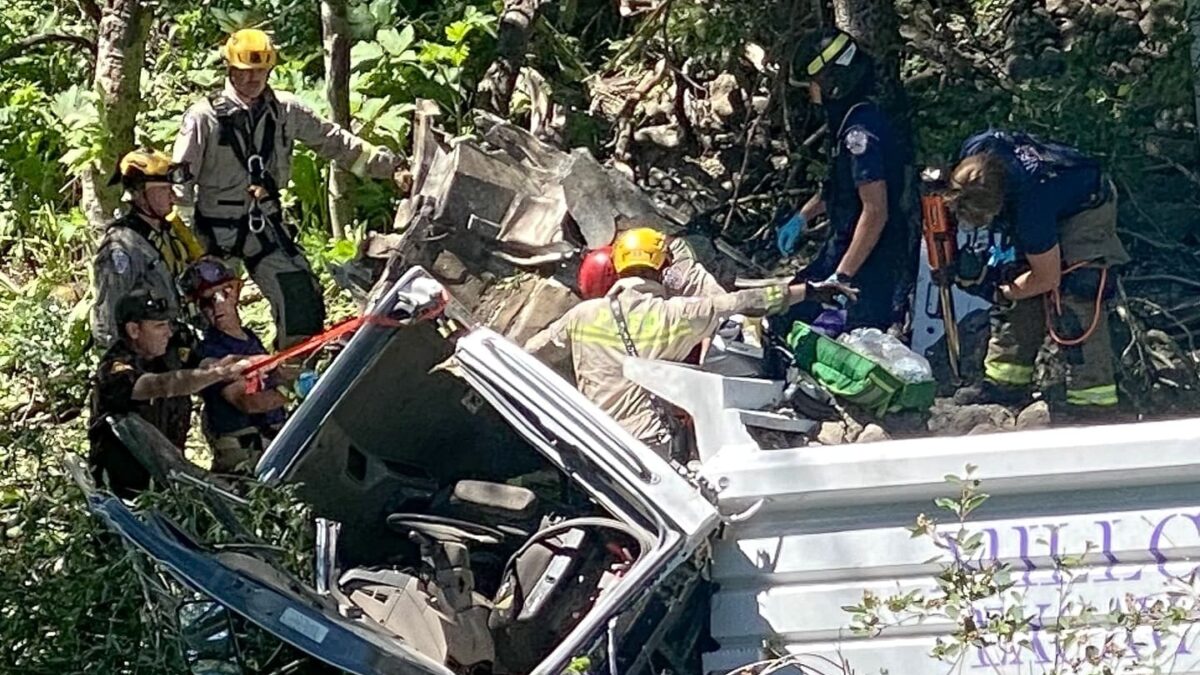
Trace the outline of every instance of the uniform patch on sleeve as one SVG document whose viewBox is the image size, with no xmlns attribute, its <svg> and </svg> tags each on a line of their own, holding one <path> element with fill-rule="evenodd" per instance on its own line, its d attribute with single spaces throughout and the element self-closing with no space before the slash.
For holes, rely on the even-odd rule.
<svg viewBox="0 0 1200 675">
<path fill-rule="evenodd" d="M 110 372 L 115 375 L 125 372 L 134 371 L 133 366 L 122 361 L 114 361 L 111 367 Z"/>
<path fill-rule="evenodd" d="M 684 281 L 682 271 L 675 267 L 669 267 L 663 271 L 662 282 L 665 287 L 674 292 L 678 292 L 683 286 Z"/>
<path fill-rule="evenodd" d="M 127 253 L 121 249 L 114 249 L 111 254 L 111 258 L 114 271 L 121 276 L 128 273 L 131 266 L 131 262 Z"/>
<path fill-rule="evenodd" d="M 864 129 L 856 127 L 848 131 L 844 138 L 844 142 L 847 149 L 854 155 L 858 156 L 865 153 L 870 143 L 870 136 Z"/>
<path fill-rule="evenodd" d="M 1014 148 L 1014 153 L 1018 160 L 1027 171 L 1031 172 L 1035 172 L 1039 169 L 1042 162 L 1042 157 L 1037 148 L 1031 145 L 1019 145 Z"/>
</svg>

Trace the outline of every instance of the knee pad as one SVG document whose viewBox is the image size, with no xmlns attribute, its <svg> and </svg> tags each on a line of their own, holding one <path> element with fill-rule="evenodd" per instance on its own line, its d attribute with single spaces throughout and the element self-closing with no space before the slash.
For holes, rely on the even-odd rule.
<svg viewBox="0 0 1200 675">
<path fill-rule="evenodd" d="M 289 335 L 315 335 L 324 329 L 325 309 L 322 297 L 315 279 L 309 272 L 300 270 L 277 273 L 277 278 L 281 293 L 283 324 L 283 332 Z"/>
</svg>

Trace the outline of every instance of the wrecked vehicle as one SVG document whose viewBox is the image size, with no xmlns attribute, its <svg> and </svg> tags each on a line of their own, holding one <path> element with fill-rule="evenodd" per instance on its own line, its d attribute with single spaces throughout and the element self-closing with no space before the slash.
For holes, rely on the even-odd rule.
<svg viewBox="0 0 1200 675">
<path fill-rule="evenodd" d="M 378 319 L 357 332 L 258 464 L 262 481 L 300 483 L 302 496 L 320 517 L 317 588 L 309 588 L 251 552 L 210 550 L 157 513 L 135 514 L 117 498 L 93 491 L 89 506 L 106 524 L 186 584 L 300 650 L 343 671 L 361 675 L 391 673 L 561 673 L 578 657 L 621 663 L 621 671 L 640 672 L 674 661 L 678 671 L 694 658 L 702 626 L 690 622 L 670 630 L 687 607 L 707 597 L 698 593 L 710 536 L 719 524 L 715 508 L 690 482 L 593 407 L 567 383 L 498 334 L 472 325 L 452 304 L 426 321 L 416 318 L 442 298 L 442 288 L 417 267 L 405 274 L 369 312 Z M 198 620 L 187 617 L 185 635 Z"/>
<path fill-rule="evenodd" d="M 933 641 L 956 627 L 948 620 L 871 639 L 851 635 L 844 610 L 869 590 L 879 595 L 930 587 L 939 569 L 908 527 L 947 488 L 941 477 L 971 463 L 982 466 L 992 497 L 973 526 L 984 534 L 984 558 L 1012 562 L 1025 606 L 1040 618 L 1035 658 L 1057 658 L 1052 626 L 1062 555 L 1084 552 L 1075 593 L 1099 607 L 1126 597 L 1155 598 L 1193 570 L 1197 542 L 1200 421 L 980 435 L 967 444 L 953 438 L 903 440 L 852 446 L 764 450 L 747 429 L 777 424 L 763 409 L 783 396 L 784 382 L 722 376 L 691 367 L 630 359 L 626 375 L 692 414 L 703 464 L 697 476 L 668 463 L 630 436 L 550 369 L 462 311 L 424 271 L 414 267 L 371 308 L 372 322 L 354 336 L 263 458 L 258 476 L 266 482 L 295 482 L 318 516 L 317 588 L 308 588 L 253 552 L 212 551 L 156 513 L 136 514 L 114 497 L 93 491 L 88 504 L 108 525 L 190 587 L 311 656 L 350 673 L 559 673 L 572 668 L 595 672 L 723 673 L 787 653 L 823 655 L 863 672 L 941 673 L 946 667 L 927 656 Z M 1023 673 L 1031 657 L 986 644 L 971 651 L 971 663 L 994 672 Z M 201 648 L 226 631 L 202 632 L 217 605 L 192 606 L 183 630 Z M 1150 636 L 1187 660 L 1181 673 L 1195 670 L 1194 634 L 1182 632 Z"/>
</svg>

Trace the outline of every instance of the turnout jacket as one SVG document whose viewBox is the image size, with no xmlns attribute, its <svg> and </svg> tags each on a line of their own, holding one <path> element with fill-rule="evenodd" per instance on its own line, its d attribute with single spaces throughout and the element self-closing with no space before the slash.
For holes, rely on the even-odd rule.
<svg viewBox="0 0 1200 675">
<path fill-rule="evenodd" d="M 623 362 L 628 355 L 610 306 L 610 298 L 615 297 L 620 305 L 639 357 L 653 360 L 682 361 L 706 337 L 710 336 L 723 318 L 733 314 L 762 315 L 781 312 L 787 307 L 788 288 L 782 285 L 703 297 L 670 297 L 665 287 L 658 282 L 637 278 L 625 278 L 617 281 L 605 297 L 586 301 L 577 305 L 527 342 L 526 350 L 537 355 L 551 348 L 569 348 L 578 389 L 638 439 L 652 445 L 658 443 L 666 432 L 645 390 L 629 381 L 623 374 Z"/>
</svg>

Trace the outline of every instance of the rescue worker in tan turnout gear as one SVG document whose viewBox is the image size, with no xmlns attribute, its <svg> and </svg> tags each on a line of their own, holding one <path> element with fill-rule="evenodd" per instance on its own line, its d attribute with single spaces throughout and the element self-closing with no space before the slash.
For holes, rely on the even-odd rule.
<svg viewBox="0 0 1200 675">
<path fill-rule="evenodd" d="M 293 145 L 297 140 L 357 175 L 394 180 L 404 190 L 411 181 L 399 157 L 386 148 L 373 145 L 328 120 L 324 120 L 290 93 L 273 91 L 267 80 L 277 60 L 277 51 L 267 34 L 258 29 L 244 29 L 232 34 L 222 51 L 228 70 L 224 89 L 197 102 L 186 112 L 174 148 L 174 161 L 188 164 L 196 178 L 178 187 L 178 211 L 192 226 L 210 254 L 243 259 L 249 273 L 271 305 L 278 347 L 286 347 L 322 330 L 326 313 L 319 285 L 292 230 L 284 224 L 278 192 L 290 182 Z"/>
<path fill-rule="evenodd" d="M 832 301 L 836 295 L 857 296 L 854 290 L 838 282 L 809 283 L 758 288 L 706 297 L 671 297 L 662 282 L 662 271 L 670 264 L 667 237 L 654 229 L 638 228 L 620 233 L 613 247 L 612 260 L 619 278 L 604 297 L 582 302 L 528 341 L 526 351 L 541 355 L 554 348 L 569 348 L 578 389 L 641 441 L 666 457 L 671 443 L 670 423 L 656 398 L 624 377 L 622 368 L 626 356 L 681 362 L 704 338 L 709 337 L 721 320 L 731 314 L 764 315 L 778 313 L 803 300 Z"/>
<path fill-rule="evenodd" d="M 137 149 L 123 156 L 109 184 L 122 184 L 129 212 L 108 224 L 93 261 L 93 281 L 96 299 L 90 316 L 93 338 L 103 348 L 108 349 L 120 338 L 119 326 L 115 316 L 117 303 L 135 288 L 146 288 L 167 303 L 169 311 L 179 314 L 181 299 L 176 281 L 191 261 L 200 256 L 201 248 L 184 224 L 172 215 L 173 199 L 172 186 L 188 179 L 187 166 L 173 164 L 164 153 L 150 149 Z"/>
</svg>

